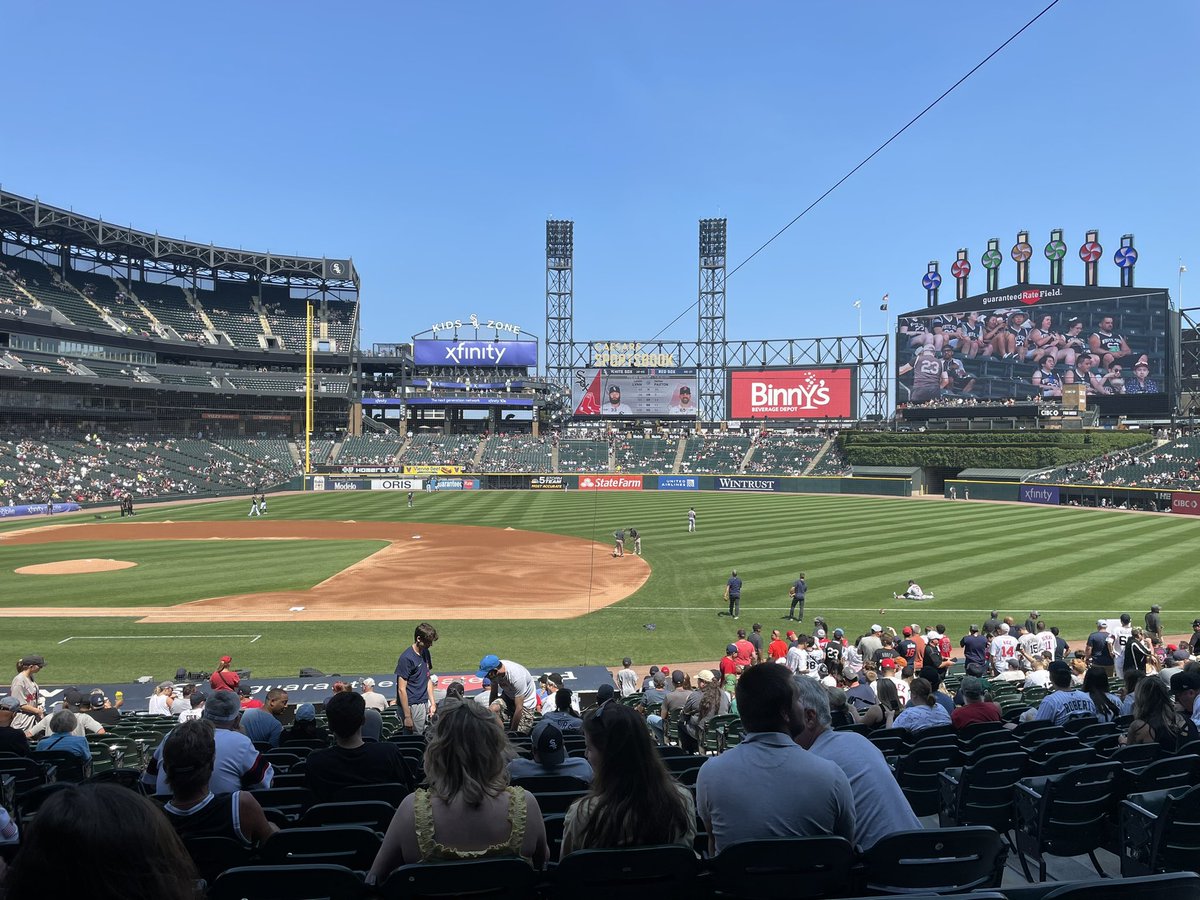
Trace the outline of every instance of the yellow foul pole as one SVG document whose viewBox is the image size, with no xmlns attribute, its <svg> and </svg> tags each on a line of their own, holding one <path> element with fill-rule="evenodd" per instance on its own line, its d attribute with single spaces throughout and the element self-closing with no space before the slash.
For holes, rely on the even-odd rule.
<svg viewBox="0 0 1200 900">
<path fill-rule="evenodd" d="M 306 306 L 306 342 L 305 401 L 305 474 L 311 474 L 311 437 L 313 429 L 313 308 L 310 301 Z"/>
</svg>

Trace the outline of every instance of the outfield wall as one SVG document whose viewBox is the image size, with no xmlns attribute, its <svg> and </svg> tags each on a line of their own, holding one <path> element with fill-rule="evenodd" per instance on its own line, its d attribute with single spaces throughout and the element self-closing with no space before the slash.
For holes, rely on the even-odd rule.
<svg viewBox="0 0 1200 900">
<path fill-rule="evenodd" d="M 1053 505 L 1099 506 L 1102 500 L 1109 505 L 1119 507 L 1123 504 L 1132 509 L 1167 511 L 1188 515 L 1200 515 L 1200 493 L 1157 488 L 1145 488 L 1114 485 L 1086 485 L 1040 482 L 1012 482 L 948 479 L 945 483 L 944 496 L 948 499 L 988 500 Z"/>
<path fill-rule="evenodd" d="M 399 476 L 391 477 L 368 477 L 326 474 L 305 476 L 305 490 L 338 492 L 380 490 L 414 491 L 511 490 L 572 490 L 614 492 L 664 491 L 736 493 L 790 493 L 910 496 L 913 489 L 912 478 L 724 475 L 552 474 L 522 474 L 500 473 L 490 474 L 419 478 Z"/>
</svg>

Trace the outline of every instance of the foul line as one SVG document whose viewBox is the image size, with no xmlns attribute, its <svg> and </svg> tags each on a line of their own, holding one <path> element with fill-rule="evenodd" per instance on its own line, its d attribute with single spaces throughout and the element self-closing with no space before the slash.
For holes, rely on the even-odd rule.
<svg viewBox="0 0 1200 900">
<path fill-rule="evenodd" d="M 153 640 L 186 639 L 218 639 L 251 638 L 250 643 L 254 643 L 261 638 L 263 634 L 210 634 L 208 635 L 132 635 L 110 636 L 70 636 L 56 643 L 61 645 L 73 640 L 138 640 L 142 639 Z"/>
<path fill-rule="evenodd" d="M 888 613 L 898 613 L 908 609 L 917 610 L 924 608 L 941 613 L 980 613 L 983 607 L 961 608 L 947 608 L 935 605 L 936 601 L 921 601 L 924 606 L 892 606 L 888 604 L 864 607 L 826 607 L 817 612 L 818 616 L 827 617 L 844 612 L 861 612 L 872 611 L 879 613 L 881 609 L 886 609 Z M 727 607 L 715 605 L 700 607 L 675 607 L 663 606 L 645 607 L 623 606 L 615 604 L 595 611 L 680 611 L 719 611 L 723 617 L 727 614 Z M 780 611 L 787 608 L 781 605 L 768 607 L 741 607 L 741 613 Z M 805 612 L 813 612 L 813 607 L 809 606 Z M 1081 614 L 1091 616 L 1090 612 Z"/>
</svg>

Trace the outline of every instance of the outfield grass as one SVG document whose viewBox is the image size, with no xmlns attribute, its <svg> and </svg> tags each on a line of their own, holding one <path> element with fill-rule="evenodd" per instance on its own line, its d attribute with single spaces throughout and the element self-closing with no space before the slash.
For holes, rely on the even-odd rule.
<svg viewBox="0 0 1200 900">
<path fill-rule="evenodd" d="M 801 570 L 809 575 L 808 617 L 818 614 L 856 634 L 871 625 L 944 622 L 955 640 L 994 607 L 1021 618 L 1033 608 L 1073 639 L 1086 636 L 1099 616 L 1130 612 L 1138 623 L 1151 603 L 1161 603 L 1168 632 L 1187 632 L 1196 613 L 1196 559 L 1200 558 L 1200 520 L 1070 508 L 866 497 L 672 493 L 545 493 L 512 491 L 421 494 L 410 512 L 398 491 L 272 497 L 270 518 L 386 520 L 511 527 L 608 541 L 614 528 L 634 526 L 641 530 L 652 577 L 640 591 L 618 604 L 577 619 L 558 621 L 438 621 L 436 597 L 430 597 L 428 617 L 442 635 L 434 650 L 435 669 L 467 669 L 488 651 L 536 665 L 615 664 L 628 654 L 640 665 L 687 659 L 717 662 L 736 625 L 721 616 L 723 584 L 734 566 L 745 581 L 740 626 L 786 627 L 787 586 Z M 176 667 L 205 668 L 225 652 L 261 676 L 294 676 L 302 665 L 344 673 L 389 671 L 411 635 L 413 622 L 363 622 L 350 606 L 345 622 L 137 625 L 127 619 L 15 620 L 8 644 L 16 653 L 45 652 L 55 681 L 170 674 Z M 245 519 L 243 500 L 158 509 L 143 507 L 138 521 Z M 930 603 L 897 603 L 890 598 L 911 576 L 939 597 Z M 230 577 L 206 555 L 197 566 L 215 578 Z M 698 533 L 685 531 L 688 505 L 698 508 Z M 495 595 L 501 586 L 480 584 L 480 596 Z M 161 635 L 163 640 L 109 639 Z M 215 551 L 211 542 L 198 542 L 204 554 Z M 602 556 L 596 565 L 624 564 Z"/>
</svg>

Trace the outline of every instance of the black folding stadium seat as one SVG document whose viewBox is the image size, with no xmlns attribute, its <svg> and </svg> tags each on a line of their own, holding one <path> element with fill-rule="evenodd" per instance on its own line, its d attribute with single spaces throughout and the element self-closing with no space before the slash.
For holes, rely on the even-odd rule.
<svg viewBox="0 0 1200 900">
<path fill-rule="evenodd" d="M 937 894 L 957 894 L 981 888 L 1000 887 L 1007 853 L 998 833 L 990 827 L 960 827 L 897 832 L 883 838 L 862 855 L 863 875 L 866 891 L 875 894 L 908 894 L 925 891 Z"/>
<path fill-rule="evenodd" d="M 743 900 L 797 900 L 839 896 L 851 879 L 851 868 L 856 857 L 849 842 L 839 836 L 816 836 L 812 837 L 780 838 L 748 841 L 729 846 L 708 862 L 709 882 L 715 897 Z"/>
</svg>

